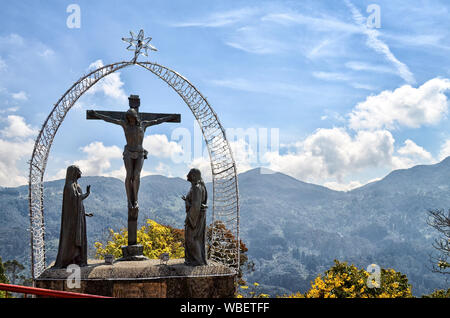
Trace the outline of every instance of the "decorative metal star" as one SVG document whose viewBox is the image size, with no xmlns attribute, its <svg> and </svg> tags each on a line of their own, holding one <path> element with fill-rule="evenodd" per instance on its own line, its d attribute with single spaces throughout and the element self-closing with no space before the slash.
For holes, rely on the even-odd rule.
<svg viewBox="0 0 450 318">
<path fill-rule="evenodd" d="M 141 29 L 138 35 L 137 36 L 133 33 L 135 32 L 130 31 L 131 38 L 122 38 L 123 41 L 129 43 L 127 50 L 132 51 L 134 51 L 134 56 L 133 63 L 136 63 L 138 56 L 141 55 L 148 56 L 148 50 L 155 51 L 157 51 L 157 49 L 149 43 L 152 39 L 151 37 L 144 38 L 144 30 Z"/>
</svg>

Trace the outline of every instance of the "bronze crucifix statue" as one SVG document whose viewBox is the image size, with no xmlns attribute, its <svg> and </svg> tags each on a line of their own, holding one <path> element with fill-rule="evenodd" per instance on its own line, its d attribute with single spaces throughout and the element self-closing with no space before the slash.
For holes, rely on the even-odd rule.
<svg viewBox="0 0 450 318">
<path fill-rule="evenodd" d="M 181 114 L 142 113 L 139 113 L 140 100 L 138 95 L 130 95 L 129 100 L 129 109 L 127 112 L 87 110 L 86 119 L 99 119 L 104 121 L 122 126 L 124 131 L 127 144 L 124 146 L 123 158 L 126 171 L 125 185 L 128 203 L 128 246 L 137 245 L 137 221 L 139 208 L 138 203 L 138 194 L 140 183 L 140 175 L 144 161 L 147 157 L 148 152 L 143 147 L 143 141 L 146 128 L 165 122 L 181 122 Z"/>
</svg>

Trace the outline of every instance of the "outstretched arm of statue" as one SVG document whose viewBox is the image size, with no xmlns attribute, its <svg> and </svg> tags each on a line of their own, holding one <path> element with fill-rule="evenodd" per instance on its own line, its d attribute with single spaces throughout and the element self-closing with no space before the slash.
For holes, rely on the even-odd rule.
<svg viewBox="0 0 450 318">
<path fill-rule="evenodd" d="M 92 186 L 88 185 L 86 189 L 86 193 L 82 195 L 82 200 L 86 199 L 90 194 L 90 187 Z"/>
<path fill-rule="evenodd" d="M 142 125 L 146 128 L 150 126 L 157 125 L 163 122 L 165 122 L 176 117 L 176 115 L 170 115 L 168 116 L 162 117 L 154 120 L 146 121 L 142 121 Z"/>
<path fill-rule="evenodd" d="M 88 110 L 89 113 L 107 122 L 123 126 L 123 121 L 119 119 L 112 118 L 106 115 L 100 113 L 94 110 Z"/>
</svg>

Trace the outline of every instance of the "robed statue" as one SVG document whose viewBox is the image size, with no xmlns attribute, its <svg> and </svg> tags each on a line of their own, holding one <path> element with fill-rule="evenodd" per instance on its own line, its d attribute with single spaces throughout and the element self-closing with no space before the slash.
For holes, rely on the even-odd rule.
<svg viewBox="0 0 450 318">
<path fill-rule="evenodd" d="M 86 214 L 83 202 L 90 194 L 90 185 L 87 186 L 86 193 L 83 193 L 81 188 L 77 181 L 81 176 L 81 171 L 77 165 L 72 165 L 67 168 L 65 184 L 63 192 L 63 197 L 61 221 L 59 245 L 57 258 L 54 267 L 57 268 L 64 268 L 71 264 L 75 264 L 81 266 L 87 266 L 87 245 L 86 222 L 86 216 L 92 216 L 92 214 Z"/>
<path fill-rule="evenodd" d="M 191 183 L 191 187 L 187 195 L 182 197 L 185 202 L 186 211 L 185 228 L 185 264 L 189 266 L 194 266 L 207 265 L 205 246 L 206 227 L 207 191 L 204 183 L 202 179 L 200 170 L 194 168 L 190 170 L 187 176 L 187 180 Z"/>
</svg>

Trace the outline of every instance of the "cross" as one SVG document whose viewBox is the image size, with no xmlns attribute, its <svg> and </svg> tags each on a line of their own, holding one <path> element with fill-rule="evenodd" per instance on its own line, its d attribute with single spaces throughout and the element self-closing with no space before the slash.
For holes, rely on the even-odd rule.
<svg viewBox="0 0 450 318">
<path fill-rule="evenodd" d="M 139 113 L 140 99 L 138 95 L 130 95 L 129 100 L 129 107 L 136 110 L 138 114 L 141 121 L 149 121 L 154 120 L 161 119 L 168 116 L 173 116 L 169 119 L 163 121 L 165 122 L 181 123 L 181 114 L 150 113 Z M 112 111 L 96 111 L 96 113 L 105 115 L 112 118 L 119 120 L 121 119 L 125 119 L 126 112 Z M 93 119 L 102 119 L 94 114 L 92 110 L 87 110 L 86 115 L 86 119 L 90 120 Z"/>
<path fill-rule="evenodd" d="M 126 112 L 114 111 L 101 111 L 87 110 L 86 115 L 86 119 L 97 119 L 122 126 L 125 134 L 127 144 L 124 149 L 123 158 L 126 171 L 125 186 L 128 203 L 128 245 L 130 251 L 134 251 L 137 243 L 137 221 L 139 208 L 138 203 L 138 194 L 140 182 L 140 173 L 142 169 L 144 161 L 147 157 L 147 151 L 142 147 L 145 131 L 147 127 L 160 124 L 164 122 L 173 122 L 177 123 L 181 122 L 181 114 L 149 113 L 139 113 L 140 100 L 138 95 L 130 95 L 129 100 L 129 105 L 130 109 Z"/>
</svg>

